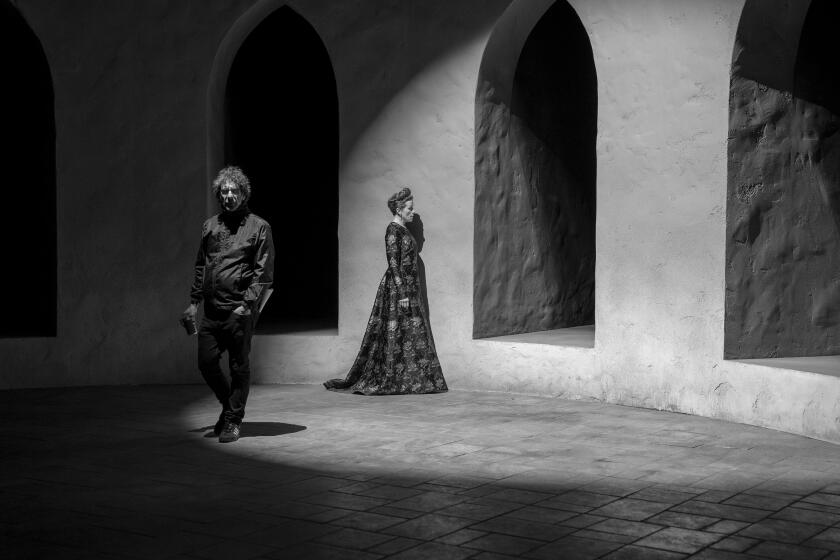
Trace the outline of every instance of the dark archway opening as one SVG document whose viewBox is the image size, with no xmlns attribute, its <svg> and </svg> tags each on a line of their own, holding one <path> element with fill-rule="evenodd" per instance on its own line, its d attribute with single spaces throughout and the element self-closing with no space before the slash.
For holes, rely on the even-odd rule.
<svg viewBox="0 0 840 560">
<path fill-rule="evenodd" d="M 263 312 L 258 329 L 260 333 L 298 332 L 319 329 L 336 329 L 338 322 L 338 106 L 335 78 L 329 56 L 319 36 L 307 21 L 285 5 L 269 15 L 247 37 L 236 54 L 228 77 L 225 96 L 225 162 L 242 167 L 254 186 L 250 209 L 271 223 L 276 252 L 274 292 Z"/>
<path fill-rule="evenodd" d="M 6 320 L 0 322 L 0 337 L 55 337 L 57 329 L 57 231 L 54 96 L 49 65 L 40 42 L 19 12 L 9 2 L 2 0 L 0 4 L 0 57 L 4 79 L 2 90 L 3 131 L 7 146 L 0 154 L 0 165 L 4 171 L 4 230 L 14 235 L 4 244 L 3 271 L 0 275 L 0 291 L 3 295 Z"/>
<path fill-rule="evenodd" d="M 474 336 L 478 338 L 594 325 L 595 295 L 595 260 L 597 79 L 589 37 L 571 5 L 564 1 L 557 1 L 546 10 L 523 43 L 507 99 L 497 93 L 492 69 L 479 78 L 476 138 L 476 202 Z"/>
<path fill-rule="evenodd" d="M 834 25 L 840 16 L 840 4 L 829 0 L 795 4 L 774 0 L 770 2 L 747 2 L 739 28 L 731 84 L 727 217 L 726 306 L 724 357 L 732 359 L 840 355 L 840 154 L 840 78 L 835 70 Z"/>
</svg>

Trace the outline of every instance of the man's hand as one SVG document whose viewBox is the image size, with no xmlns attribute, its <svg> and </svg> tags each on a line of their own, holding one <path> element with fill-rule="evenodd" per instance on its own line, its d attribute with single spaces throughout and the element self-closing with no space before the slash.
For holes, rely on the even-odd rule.
<svg viewBox="0 0 840 560">
<path fill-rule="evenodd" d="M 403 309 L 408 309 L 409 307 L 409 298 L 403 298 L 399 300 L 399 306 Z"/>
<path fill-rule="evenodd" d="M 238 315 L 246 315 L 250 314 L 250 310 L 246 307 L 243 305 L 241 305 L 234 309 L 233 313 L 237 314 Z"/>
<path fill-rule="evenodd" d="M 195 303 L 191 303 L 184 311 L 182 315 L 183 319 L 191 318 L 189 319 L 194 319 L 197 313 L 197 306 Z"/>
</svg>

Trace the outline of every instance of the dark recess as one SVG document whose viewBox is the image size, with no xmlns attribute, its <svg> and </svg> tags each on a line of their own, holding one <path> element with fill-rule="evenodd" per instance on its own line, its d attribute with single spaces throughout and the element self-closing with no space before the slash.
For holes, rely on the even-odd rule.
<svg viewBox="0 0 840 560">
<path fill-rule="evenodd" d="M 274 293 L 260 319 L 257 332 L 289 332 L 319 328 L 336 328 L 338 319 L 338 106 L 335 79 L 328 53 L 316 32 L 303 18 L 287 7 L 282 7 L 263 20 L 246 39 L 237 53 L 228 78 L 225 99 L 225 161 L 240 166 L 251 179 L 254 191 L 250 206 L 254 212 L 269 221 L 272 227 L 276 253 Z"/>
<path fill-rule="evenodd" d="M 0 89 L 4 111 L 2 128 L 7 147 L 0 153 L 0 166 L 4 169 L 3 204 L 4 228 L 9 237 L 4 247 L 0 289 L 4 302 L 5 320 L 0 323 L 0 337 L 55 337 L 57 329 L 57 235 L 54 101 L 52 80 L 48 63 L 40 42 L 19 12 L 8 1 L 0 0 L 0 57 L 4 79 Z"/>
</svg>

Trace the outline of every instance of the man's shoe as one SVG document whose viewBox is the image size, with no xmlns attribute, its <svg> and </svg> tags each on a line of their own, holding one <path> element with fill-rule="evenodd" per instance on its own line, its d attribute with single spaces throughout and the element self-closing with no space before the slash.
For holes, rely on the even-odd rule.
<svg viewBox="0 0 840 560">
<path fill-rule="evenodd" d="M 224 427 L 219 436 L 219 443 L 225 443 L 234 442 L 238 440 L 240 436 L 240 426 L 232 422 L 227 422 Z"/>
<path fill-rule="evenodd" d="M 225 423 L 225 413 L 223 410 L 220 414 L 219 418 L 215 424 L 213 431 L 216 436 L 220 435 L 224 427 Z"/>
</svg>

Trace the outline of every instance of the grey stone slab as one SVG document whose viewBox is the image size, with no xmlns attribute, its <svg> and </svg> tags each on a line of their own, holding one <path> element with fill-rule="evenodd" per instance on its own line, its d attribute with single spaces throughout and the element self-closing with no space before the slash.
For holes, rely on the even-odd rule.
<svg viewBox="0 0 840 560">
<path fill-rule="evenodd" d="M 466 543 L 487 534 L 486 532 L 473 529 L 462 529 L 435 539 L 436 541 L 445 544 L 456 546 Z"/>
<path fill-rule="evenodd" d="M 758 539 L 736 536 L 729 536 L 711 545 L 712 548 L 734 552 L 744 552 L 746 551 L 760 542 Z"/>
<path fill-rule="evenodd" d="M 383 529 L 386 534 L 425 540 L 432 540 L 466 527 L 472 525 L 474 521 L 466 518 L 435 514 L 426 514 L 414 519 Z"/>
<path fill-rule="evenodd" d="M 522 537 L 543 541 L 552 541 L 560 538 L 574 531 L 573 528 L 530 521 L 508 516 L 499 516 L 483 522 L 475 524 L 471 528 L 492 533 L 497 533 Z"/>
<path fill-rule="evenodd" d="M 672 527 L 668 527 L 647 537 L 643 538 L 636 542 L 637 545 L 689 554 L 696 552 L 720 540 L 722 536 L 718 534 Z"/>
<path fill-rule="evenodd" d="M 737 536 L 742 536 L 765 540 L 770 540 L 787 543 L 800 543 L 813 536 L 821 532 L 821 527 L 796 522 L 776 519 L 766 519 L 753 524 L 739 532 Z"/>
<path fill-rule="evenodd" d="M 692 499 L 698 494 L 695 492 L 690 492 L 672 489 L 667 487 L 657 486 L 649 486 L 630 495 L 631 498 L 671 504 L 678 504 Z"/>
<path fill-rule="evenodd" d="M 578 515 L 578 513 L 561 510 L 536 506 L 526 506 L 510 511 L 507 516 L 512 517 L 545 523 L 560 523 Z"/>
<path fill-rule="evenodd" d="M 751 523 L 731 520 L 721 520 L 703 529 L 708 532 L 724 534 L 730 534 L 735 533 L 750 525 Z"/>
<path fill-rule="evenodd" d="M 554 560 L 558 559 L 569 560 L 594 560 L 622 547 L 620 543 L 577 537 L 572 535 L 531 551 L 524 556 L 528 558 L 539 560 Z"/>
<path fill-rule="evenodd" d="M 796 507 L 787 507 L 778 512 L 774 513 L 770 517 L 776 519 L 780 519 L 818 525 L 830 526 L 840 522 L 840 514 L 807 509 Z"/>
<path fill-rule="evenodd" d="M 678 527 L 688 529 L 703 529 L 719 521 L 718 518 L 678 512 L 672 511 L 666 511 L 651 517 L 646 520 L 648 523 L 652 523 L 674 527 Z"/>
<path fill-rule="evenodd" d="M 508 535 L 497 534 L 491 533 L 470 541 L 463 545 L 464 548 L 498 553 L 510 555 L 521 555 L 538 547 L 546 543 L 543 541 Z"/>
<path fill-rule="evenodd" d="M 632 545 L 628 545 L 621 548 L 602 557 L 605 560 L 680 560 L 688 557 L 684 554 Z"/>
<path fill-rule="evenodd" d="M 396 537 L 394 538 L 369 548 L 368 552 L 384 555 L 391 555 L 417 546 L 423 543 L 425 541 L 402 537 Z"/>
<path fill-rule="evenodd" d="M 574 532 L 574 537 L 611 542 L 622 544 L 628 544 L 634 542 L 638 538 L 631 536 L 614 533 L 609 533 L 588 529 L 581 529 Z"/>
<path fill-rule="evenodd" d="M 420 511 L 425 512 L 430 512 L 442 509 L 465 501 L 469 498 L 465 496 L 446 493 L 424 492 L 424 493 L 408 498 L 392 502 L 389 505 L 396 508 Z"/>
<path fill-rule="evenodd" d="M 394 536 L 374 532 L 348 528 L 341 528 L 314 540 L 319 543 L 337 547 L 360 550 L 364 550 L 391 540 Z"/>
<path fill-rule="evenodd" d="M 750 555 L 777 560 L 789 560 L 793 559 L 802 560 L 814 560 L 821 559 L 829 553 L 827 550 L 777 542 L 769 542 L 765 541 L 760 543 L 748 551 Z"/>
<path fill-rule="evenodd" d="M 770 515 L 772 512 L 764 510 L 699 501 L 693 500 L 673 507 L 672 511 L 702 515 L 738 521 L 756 522 Z"/>
<path fill-rule="evenodd" d="M 581 514 L 561 522 L 560 525 L 576 528 L 585 528 L 595 524 L 606 520 L 606 517 L 587 514 Z"/>
<path fill-rule="evenodd" d="M 639 521 L 644 520 L 661 512 L 671 507 L 671 504 L 652 502 L 645 500 L 638 500 L 630 498 L 623 498 L 596 509 L 590 513 L 593 515 Z"/>
<path fill-rule="evenodd" d="M 331 521 L 331 524 L 341 527 L 353 528 L 368 531 L 377 531 L 404 522 L 405 518 L 384 515 L 368 512 L 348 512 L 348 514 Z"/>
<path fill-rule="evenodd" d="M 388 557 L 391 560 L 427 560 L 431 559 L 440 560 L 463 560 L 470 557 L 475 554 L 475 550 L 472 550 L 434 542 L 427 542 L 403 551 Z"/>
<path fill-rule="evenodd" d="M 637 538 L 643 537 L 661 529 L 663 526 L 645 522 L 631 521 L 615 519 L 608 519 L 589 526 L 591 530 L 630 536 Z"/>
</svg>

